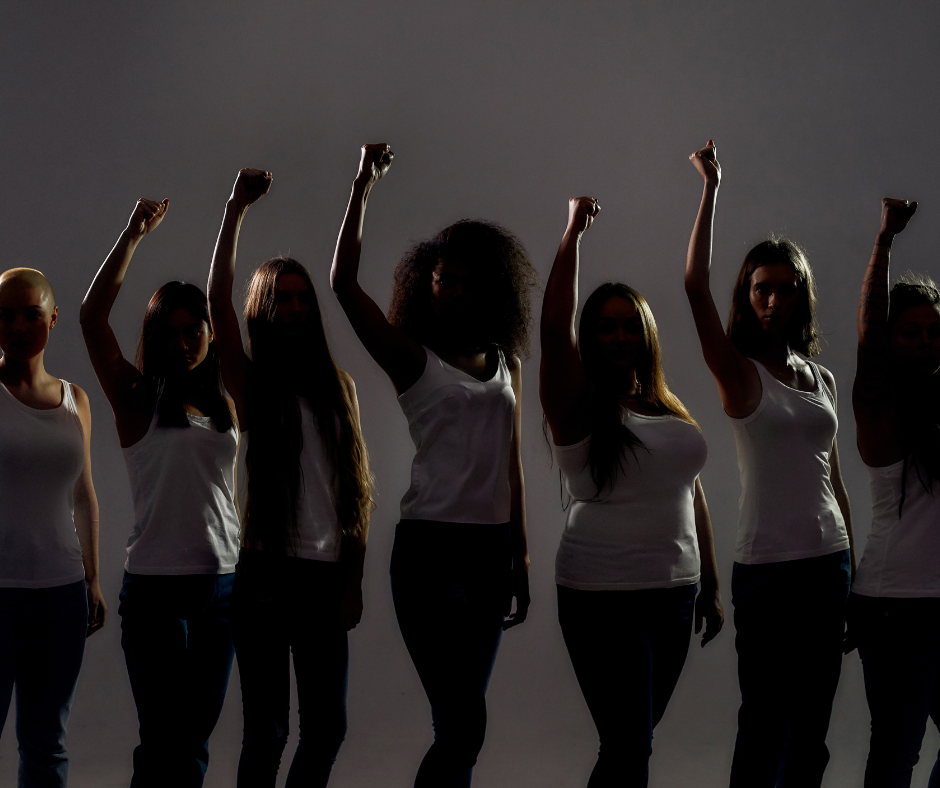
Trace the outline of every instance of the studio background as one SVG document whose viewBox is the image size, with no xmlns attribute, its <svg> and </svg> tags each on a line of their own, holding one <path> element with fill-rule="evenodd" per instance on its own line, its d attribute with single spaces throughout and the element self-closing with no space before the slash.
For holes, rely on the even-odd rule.
<svg viewBox="0 0 940 788">
<path fill-rule="evenodd" d="M 725 786 L 730 769 L 738 702 L 730 585 L 739 485 L 733 438 L 699 348 L 682 286 L 685 255 L 703 184 L 686 157 L 714 137 L 723 169 L 715 231 L 713 286 L 722 314 L 744 253 L 771 232 L 785 233 L 806 248 L 817 278 L 825 346 L 820 360 L 838 380 L 842 467 L 853 507 L 859 557 L 870 526 L 868 478 L 856 451 L 849 393 L 854 369 L 856 301 L 885 195 L 919 200 L 921 210 L 895 246 L 894 266 L 939 273 L 934 251 L 940 240 L 940 185 L 936 177 L 940 6 L 913 2 L 434 2 L 345 2 L 4 3 L 0 13 L 0 270 L 25 264 L 45 271 L 56 291 L 61 316 L 45 358 L 48 371 L 84 386 L 92 402 L 94 475 L 101 511 L 101 577 L 109 608 L 108 626 L 89 641 L 69 728 L 72 788 L 127 786 L 138 725 L 122 656 L 117 599 L 132 511 L 127 477 L 111 414 L 89 364 L 77 321 L 81 298 L 140 197 L 171 199 L 167 219 L 139 247 L 111 319 L 125 353 L 131 358 L 149 295 L 170 278 L 204 285 L 225 201 L 240 166 L 273 171 L 273 190 L 249 212 L 240 237 L 238 288 L 261 261 L 280 253 L 297 257 L 313 273 L 335 358 L 355 379 L 378 492 L 367 557 L 363 622 L 350 634 L 349 731 L 330 785 L 408 787 L 431 738 L 430 709 L 397 629 L 388 582 L 388 567 L 400 496 L 407 487 L 413 447 L 391 385 L 358 342 L 328 287 L 329 265 L 363 142 L 390 142 L 398 156 L 371 196 L 360 281 L 383 307 L 388 304 L 393 266 L 406 246 L 465 216 L 499 221 L 523 239 L 544 282 L 566 222 L 568 196 L 597 196 L 604 210 L 582 243 L 582 299 L 603 280 L 625 280 L 646 296 L 659 323 L 667 378 L 703 428 L 710 449 L 703 482 L 713 518 L 727 619 L 725 631 L 703 651 L 694 637 L 685 671 L 654 741 L 651 786 Z M 536 335 L 524 377 L 524 446 L 533 604 L 526 624 L 505 634 L 488 695 L 489 727 L 473 785 L 552 788 L 585 785 L 596 754 L 596 735 L 557 628 L 552 564 L 565 517 L 542 433 L 537 381 L 539 350 Z M 869 726 L 859 659 L 846 656 L 830 729 L 827 787 L 861 785 Z M 237 667 L 210 750 L 209 788 L 233 785 L 242 731 Z M 16 781 L 13 708 L 0 739 L 0 785 Z M 930 724 L 914 784 L 925 784 L 939 738 Z M 296 742 L 296 712 L 279 784 Z"/>
</svg>

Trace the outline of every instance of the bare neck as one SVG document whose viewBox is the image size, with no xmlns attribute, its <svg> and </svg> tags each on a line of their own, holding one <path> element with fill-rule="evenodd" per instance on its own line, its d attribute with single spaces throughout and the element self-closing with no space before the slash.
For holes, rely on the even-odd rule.
<svg viewBox="0 0 940 788">
<path fill-rule="evenodd" d="M 32 389 L 47 385 L 52 377 L 44 369 L 44 351 L 35 356 L 24 361 L 11 360 L 5 355 L 0 358 L 0 382 L 9 387 Z"/>
</svg>

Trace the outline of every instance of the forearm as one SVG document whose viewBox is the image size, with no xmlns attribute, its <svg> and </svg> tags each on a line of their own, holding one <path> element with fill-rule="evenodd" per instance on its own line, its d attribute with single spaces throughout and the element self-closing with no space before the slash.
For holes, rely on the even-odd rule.
<svg viewBox="0 0 940 788">
<path fill-rule="evenodd" d="M 840 482 L 838 485 L 834 485 L 834 494 L 845 524 L 846 531 L 849 541 L 849 546 L 851 559 L 852 575 L 854 579 L 855 570 L 857 566 L 854 533 L 850 503 L 847 491 L 843 483 Z"/>
<path fill-rule="evenodd" d="M 541 334 L 543 349 L 546 342 L 559 341 L 573 341 L 575 334 L 575 318 L 578 300 L 579 249 L 581 234 L 569 226 L 564 235 L 558 249 L 545 290 L 541 316 Z"/>
<path fill-rule="evenodd" d="M 90 583 L 97 582 L 99 577 L 99 510 L 96 497 L 93 493 L 83 492 L 75 496 L 74 507 L 74 523 L 82 554 L 82 561 L 86 579 Z"/>
<path fill-rule="evenodd" d="M 516 478 L 511 480 L 511 513 L 510 517 L 512 558 L 514 569 L 523 568 L 528 569 L 530 563 L 527 546 L 525 493 L 524 479 L 521 467 L 512 475 Z"/>
<path fill-rule="evenodd" d="M 693 505 L 697 540 L 699 549 L 701 565 L 701 586 L 717 589 L 719 585 L 719 578 L 713 531 L 707 504 L 700 484 L 697 480 Z"/>
<path fill-rule="evenodd" d="M 239 205 L 230 200 L 226 204 L 223 220 L 217 240 L 211 264 L 207 293 L 210 308 L 231 307 L 238 239 L 242 222 L 247 211 L 247 206 Z"/>
<path fill-rule="evenodd" d="M 128 267 L 141 238 L 127 228 L 122 233 L 106 259 L 99 269 L 83 301 L 80 311 L 80 322 L 85 329 L 97 322 L 107 323 L 108 317 L 119 292 Z"/>
<path fill-rule="evenodd" d="M 690 296 L 695 293 L 708 291 L 712 249 L 713 226 L 718 186 L 706 182 L 704 188 L 701 202 L 688 247 L 685 277 L 685 287 Z"/>
<path fill-rule="evenodd" d="M 889 276 L 890 250 L 893 240 L 893 235 L 879 232 L 866 270 L 859 301 L 857 320 L 859 346 L 876 346 L 886 344 L 889 300 Z"/>
<path fill-rule="evenodd" d="M 362 175 L 354 180 L 346 213 L 337 241 L 331 272 L 331 288 L 340 298 L 357 285 L 361 252 L 363 228 L 368 199 L 372 186 L 371 182 Z"/>
</svg>

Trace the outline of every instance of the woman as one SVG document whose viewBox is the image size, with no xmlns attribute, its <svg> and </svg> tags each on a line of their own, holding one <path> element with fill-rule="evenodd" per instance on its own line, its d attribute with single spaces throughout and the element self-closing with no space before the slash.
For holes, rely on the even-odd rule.
<svg viewBox="0 0 940 788">
<path fill-rule="evenodd" d="M 327 344 L 314 286 L 306 269 L 293 259 L 278 257 L 264 263 L 251 277 L 244 309 L 251 358 L 244 353 L 232 296 L 238 233 L 249 206 L 268 192 L 273 177 L 262 170 L 241 169 L 226 208 L 212 263 L 208 288 L 212 324 L 222 356 L 222 375 L 244 429 L 251 427 L 246 460 L 248 495 L 243 544 L 237 568 L 233 598 L 233 621 L 244 708 L 244 739 L 238 771 L 239 788 L 273 787 L 289 731 L 289 654 L 293 652 L 300 720 L 300 739 L 287 780 L 288 788 L 325 786 L 346 731 L 347 631 L 357 626 L 363 612 L 361 587 L 372 487 L 366 448 L 361 435 L 355 388 L 351 377 L 336 367 Z"/>
<path fill-rule="evenodd" d="M 733 424 L 743 487 L 732 583 L 738 671 L 742 699 L 731 779 L 731 786 L 819 786 L 829 757 L 825 743 L 832 703 L 840 675 L 846 598 L 854 561 L 849 503 L 838 464 L 835 380 L 831 374 L 808 359 L 819 352 L 819 332 L 815 322 L 815 288 L 811 270 L 803 252 L 790 241 L 773 239 L 757 245 L 746 256 L 735 285 L 726 335 L 709 289 L 713 216 L 721 173 L 713 142 L 689 157 L 706 184 L 689 246 L 685 284 L 705 359 L 717 383 L 723 407 Z"/>
<path fill-rule="evenodd" d="M 122 618 L 122 646 L 138 714 L 140 743 L 134 752 L 133 788 L 156 786 L 201 786 L 208 766 L 208 741 L 223 705 L 234 653 L 229 618 L 229 602 L 237 553 L 239 523 L 235 502 L 235 470 L 239 433 L 220 382 L 218 358 L 209 327 L 206 297 L 195 285 L 176 282 L 165 283 L 152 297 L 145 314 L 135 366 L 124 358 L 108 319 L 137 245 L 163 221 L 169 203 L 140 199 L 115 246 L 99 270 L 81 306 L 81 325 L 92 365 L 110 403 L 129 476 L 134 507 L 134 522 L 128 542 L 119 612 Z"/>
<path fill-rule="evenodd" d="M 723 621 L 711 524 L 699 476 L 707 455 L 706 443 L 684 405 L 668 390 L 662 370 L 656 325 L 646 301 L 626 284 L 610 283 L 598 287 L 583 306 L 579 344 L 574 328 L 577 300 L 580 239 L 601 210 L 594 198 L 569 199 L 569 220 L 549 278 L 542 309 L 540 391 L 556 457 L 572 502 L 556 560 L 559 621 L 574 669 L 602 742 L 588 786 L 646 786 L 653 729 L 662 717 L 686 659 L 694 615 L 696 633 L 707 623 L 703 646 L 720 631 Z M 701 578 L 702 590 L 696 601 L 696 585 Z"/>
<path fill-rule="evenodd" d="M 91 416 L 88 397 L 80 387 L 50 375 L 44 368 L 44 352 L 59 315 L 52 289 L 42 272 L 27 268 L 13 268 L 0 274 L 0 535 L 0 731 L 16 685 L 16 731 L 19 748 L 19 785 L 23 788 L 66 786 L 68 765 L 65 743 L 71 704 L 82 661 L 86 637 L 104 626 L 107 609 L 98 580 L 98 505 L 92 481 L 90 453 Z"/>
<path fill-rule="evenodd" d="M 940 395 L 937 373 L 940 368 L 940 291 L 930 278 L 909 274 L 901 277 L 888 292 L 889 257 L 894 237 L 905 229 L 918 204 L 885 198 L 881 224 L 863 282 L 858 312 L 858 363 L 853 394 L 859 452 L 869 471 L 873 508 L 872 527 L 852 589 L 849 606 L 849 629 L 862 657 L 867 698 L 871 714 L 871 739 L 865 779 L 866 788 L 910 786 L 913 767 L 918 761 L 928 715 L 940 726 L 940 500 L 934 487 L 940 476 Z M 929 784 L 933 788 L 940 785 L 940 763 L 935 763 Z"/>
<path fill-rule="evenodd" d="M 527 346 L 530 311 L 528 295 L 537 278 L 522 245 L 504 229 L 482 222 L 460 221 L 406 252 L 395 273 L 395 287 L 388 319 L 357 282 L 364 214 L 369 193 L 391 165 L 393 154 L 387 145 L 365 145 L 333 261 L 331 285 L 362 343 L 393 382 L 417 449 L 412 466 L 411 486 L 402 501 L 391 564 L 393 599 L 401 632 L 431 704 L 435 738 L 418 771 L 415 787 L 467 787 L 484 738 L 486 722 L 485 692 L 503 629 L 524 622 L 529 602 L 521 447 L 521 374 L 518 356 Z M 507 619 L 513 595 L 517 601 L 516 612 Z"/>
</svg>

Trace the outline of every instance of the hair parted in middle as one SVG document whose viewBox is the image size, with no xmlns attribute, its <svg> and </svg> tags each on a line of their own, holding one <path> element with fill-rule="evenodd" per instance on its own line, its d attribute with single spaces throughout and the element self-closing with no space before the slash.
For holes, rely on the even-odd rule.
<svg viewBox="0 0 940 788">
<path fill-rule="evenodd" d="M 512 233 L 495 223 L 475 220 L 461 220 L 444 229 L 430 239 L 417 243 L 403 255 L 394 273 L 394 288 L 388 315 L 389 322 L 420 344 L 428 344 L 435 335 L 435 319 L 431 298 L 432 271 L 441 259 L 466 264 L 478 272 L 485 286 L 480 288 L 479 325 L 474 327 L 481 344 L 496 344 L 508 355 L 524 356 L 528 353 L 531 319 L 530 291 L 538 286 L 538 275 L 523 245 Z"/>
<path fill-rule="evenodd" d="M 727 335 L 735 347 L 747 357 L 758 353 L 766 341 L 766 335 L 759 322 L 750 301 L 751 278 L 755 270 L 764 265 L 780 263 L 787 264 L 796 272 L 798 284 L 796 308 L 784 331 L 789 347 L 807 357 L 818 355 L 821 349 L 820 345 L 821 333 L 815 317 L 816 303 L 816 291 L 813 273 L 804 250 L 787 238 L 772 236 L 768 240 L 758 244 L 749 251 L 743 262 L 733 289 L 731 310 L 727 327 Z"/>
<path fill-rule="evenodd" d="M 303 483 L 300 460 L 303 443 L 298 396 L 303 396 L 311 405 L 319 434 L 332 465 L 337 512 L 345 544 L 365 545 L 372 508 L 373 483 L 367 450 L 356 418 L 351 393 L 333 359 L 326 338 L 315 288 L 306 267 L 289 257 L 276 257 L 259 266 L 250 280 L 244 306 L 251 362 L 248 384 L 248 402 L 251 436 L 246 457 L 248 496 L 244 537 L 247 544 L 259 542 L 265 549 L 292 555 L 296 546 L 296 505 Z M 299 347 L 288 348 L 275 319 L 278 279 L 287 273 L 302 277 L 310 291 L 310 315 Z"/>
</svg>

